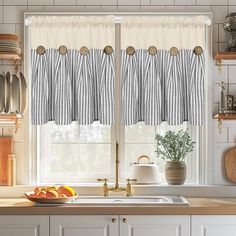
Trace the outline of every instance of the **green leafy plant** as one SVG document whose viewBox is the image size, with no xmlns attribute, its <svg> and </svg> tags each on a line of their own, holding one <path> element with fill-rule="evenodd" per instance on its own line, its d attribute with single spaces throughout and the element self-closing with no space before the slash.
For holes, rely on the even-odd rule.
<svg viewBox="0 0 236 236">
<path fill-rule="evenodd" d="M 186 131 L 181 130 L 177 132 L 171 131 L 169 131 L 163 136 L 159 134 L 156 135 L 156 139 L 157 147 L 156 151 L 158 159 L 160 157 L 165 160 L 174 161 L 183 161 L 186 157 L 187 154 L 193 151 L 194 142 L 192 142 L 191 138 L 188 132 Z"/>
</svg>

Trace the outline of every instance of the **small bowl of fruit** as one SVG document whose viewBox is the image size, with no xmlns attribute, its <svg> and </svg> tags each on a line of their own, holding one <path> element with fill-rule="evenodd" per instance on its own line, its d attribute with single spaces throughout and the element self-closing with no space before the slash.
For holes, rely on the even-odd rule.
<svg viewBox="0 0 236 236">
<path fill-rule="evenodd" d="M 36 187 L 33 191 L 25 193 L 25 197 L 29 200 L 36 203 L 43 203 L 48 204 L 46 203 L 55 204 L 60 204 L 74 201 L 78 196 L 74 189 L 72 187 L 66 186 L 52 186 L 50 187 Z"/>
</svg>

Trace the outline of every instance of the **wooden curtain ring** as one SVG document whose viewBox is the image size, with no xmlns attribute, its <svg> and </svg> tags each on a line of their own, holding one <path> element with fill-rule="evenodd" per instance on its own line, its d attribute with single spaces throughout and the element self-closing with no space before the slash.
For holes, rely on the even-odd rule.
<svg viewBox="0 0 236 236">
<path fill-rule="evenodd" d="M 150 55 L 154 55 L 157 54 L 157 48 L 154 46 L 150 46 L 148 49 L 148 51 Z"/>
<path fill-rule="evenodd" d="M 80 53 L 83 55 L 87 55 L 89 53 L 89 49 L 85 46 L 84 46 L 80 48 Z"/>
<path fill-rule="evenodd" d="M 44 46 L 40 45 L 41 46 L 38 46 L 36 50 L 37 54 L 42 55 L 45 53 L 46 49 L 45 50 Z"/>
<path fill-rule="evenodd" d="M 178 53 L 178 49 L 176 47 L 172 47 L 170 50 L 170 54 L 174 56 L 176 56 Z"/>
<path fill-rule="evenodd" d="M 67 52 L 67 47 L 65 45 L 61 45 L 58 50 L 61 55 L 65 55 Z"/>
<path fill-rule="evenodd" d="M 203 50 L 201 46 L 196 46 L 193 51 L 195 51 L 193 52 L 197 55 L 201 55 L 203 52 Z"/>
<path fill-rule="evenodd" d="M 113 53 L 113 49 L 112 46 L 107 46 L 104 48 L 104 52 L 108 55 L 111 55 Z"/>
<path fill-rule="evenodd" d="M 133 55 L 135 52 L 135 48 L 131 46 L 129 46 L 128 48 L 127 46 L 126 53 L 129 55 Z"/>
</svg>

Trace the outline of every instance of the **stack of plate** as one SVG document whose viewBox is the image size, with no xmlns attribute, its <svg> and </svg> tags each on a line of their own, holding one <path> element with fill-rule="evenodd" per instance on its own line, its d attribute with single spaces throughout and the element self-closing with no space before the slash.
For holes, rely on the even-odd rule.
<svg viewBox="0 0 236 236">
<path fill-rule="evenodd" d="M 3 54 L 16 54 L 20 55 L 21 53 L 21 49 L 19 47 L 19 37 L 17 35 L 11 34 L 0 34 L 0 53 Z"/>
</svg>

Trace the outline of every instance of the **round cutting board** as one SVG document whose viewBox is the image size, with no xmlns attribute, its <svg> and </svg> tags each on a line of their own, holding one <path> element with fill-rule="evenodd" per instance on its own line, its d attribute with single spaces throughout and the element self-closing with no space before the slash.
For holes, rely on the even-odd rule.
<svg viewBox="0 0 236 236">
<path fill-rule="evenodd" d="M 224 161 L 226 173 L 227 177 L 231 182 L 236 183 L 236 148 L 233 148 L 229 150 L 225 153 Z"/>
</svg>

